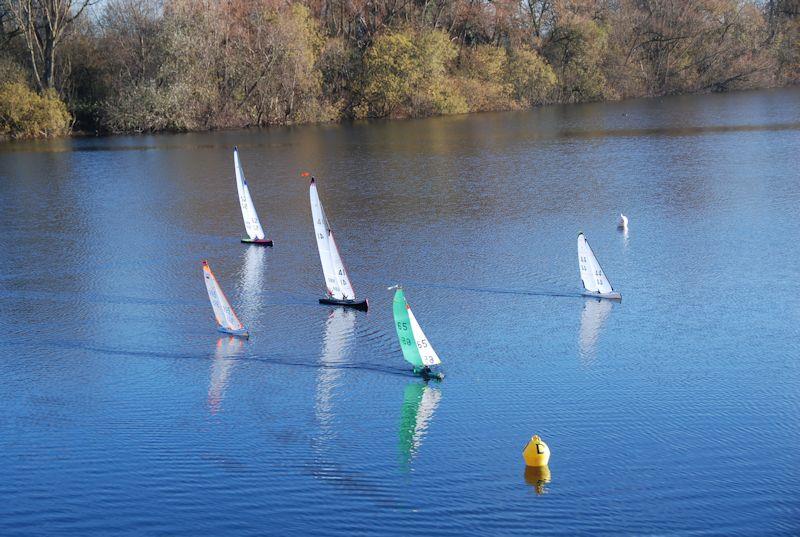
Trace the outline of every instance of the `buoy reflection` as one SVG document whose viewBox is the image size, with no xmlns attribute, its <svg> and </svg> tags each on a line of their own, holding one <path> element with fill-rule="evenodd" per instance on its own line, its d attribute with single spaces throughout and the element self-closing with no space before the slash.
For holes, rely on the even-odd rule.
<svg viewBox="0 0 800 537">
<path fill-rule="evenodd" d="M 535 488 L 537 495 L 541 495 L 548 492 L 546 485 L 551 482 L 551 473 L 548 466 L 532 467 L 526 466 L 524 476 L 525 482 Z"/>
</svg>

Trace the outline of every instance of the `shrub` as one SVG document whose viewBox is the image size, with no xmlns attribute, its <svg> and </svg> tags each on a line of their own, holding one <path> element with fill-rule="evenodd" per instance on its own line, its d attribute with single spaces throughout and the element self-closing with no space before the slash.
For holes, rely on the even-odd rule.
<svg viewBox="0 0 800 537">
<path fill-rule="evenodd" d="M 557 82 L 557 78 L 551 66 L 535 51 L 521 48 L 511 54 L 506 65 L 506 77 L 513 88 L 514 97 L 524 106 L 532 107 L 549 101 Z"/>
<path fill-rule="evenodd" d="M 443 114 L 456 114 L 468 112 L 467 103 L 448 74 L 449 68 L 457 56 L 457 50 L 446 33 L 433 30 L 418 33 L 415 41 L 416 45 L 416 53 L 419 72 L 412 96 L 412 114 L 416 116 L 425 116 Z"/>
<path fill-rule="evenodd" d="M 10 57 L 0 55 L 0 84 L 4 84 L 10 82 L 24 82 L 26 78 L 25 70 L 16 62 Z"/>
<path fill-rule="evenodd" d="M 456 49 L 446 33 L 436 30 L 418 32 L 400 31 L 378 36 L 364 55 L 364 83 L 360 102 L 355 111 L 357 117 L 419 116 L 468 112 L 467 103 L 448 74 L 450 65 L 457 55 Z"/>
<path fill-rule="evenodd" d="M 361 116 L 369 116 L 384 117 L 396 113 L 401 106 L 406 105 L 417 79 L 420 75 L 415 46 L 411 35 L 401 32 L 379 35 L 364 56 L 365 83 L 363 88 L 362 101 L 357 113 Z"/>
<path fill-rule="evenodd" d="M 517 108 L 512 97 L 512 87 L 506 82 L 505 71 L 508 54 L 505 49 L 489 45 L 482 44 L 472 48 L 464 48 L 460 61 L 461 65 L 458 81 L 459 92 L 464 96 L 469 111 L 480 111 L 503 110 Z"/>
<path fill-rule="evenodd" d="M 615 97 L 613 90 L 609 88 L 601 66 L 607 47 L 607 36 L 605 30 L 595 21 L 578 17 L 570 17 L 555 28 L 545 49 L 546 55 L 553 65 L 558 66 L 559 100 L 563 102 L 578 102 L 595 101 Z"/>
<path fill-rule="evenodd" d="M 14 138 L 28 138 L 56 136 L 68 133 L 72 119 L 64 102 L 51 90 L 41 95 L 32 91 L 24 84 L 20 82 L 8 82 L 0 86 L 0 134 Z"/>
</svg>

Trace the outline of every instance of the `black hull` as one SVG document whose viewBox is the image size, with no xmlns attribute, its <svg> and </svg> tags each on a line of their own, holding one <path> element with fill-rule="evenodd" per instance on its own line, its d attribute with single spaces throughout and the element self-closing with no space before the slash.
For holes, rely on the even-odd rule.
<svg viewBox="0 0 800 537">
<path fill-rule="evenodd" d="M 320 298 L 318 303 L 322 304 L 338 306 L 349 307 L 363 311 L 368 311 L 368 300 L 366 299 L 360 301 L 356 300 L 341 300 L 330 298 Z"/>
<path fill-rule="evenodd" d="M 434 381 L 441 382 L 444 378 L 444 373 L 440 371 L 432 370 L 426 370 L 422 368 L 415 367 L 412 371 L 416 375 L 420 376 L 426 381 Z"/>
<path fill-rule="evenodd" d="M 242 243 L 259 245 L 272 247 L 274 242 L 270 239 L 246 239 L 244 238 L 240 240 Z"/>
</svg>

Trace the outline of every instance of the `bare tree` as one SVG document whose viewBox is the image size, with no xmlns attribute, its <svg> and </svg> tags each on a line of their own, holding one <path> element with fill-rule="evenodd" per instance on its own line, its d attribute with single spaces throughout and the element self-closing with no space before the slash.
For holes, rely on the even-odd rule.
<svg viewBox="0 0 800 537">
<path fill-rule="evenodd" d="M 56 57 L 59 45 L 74 21 L 83 13 L 88 6 L 100 0 L 0 0 L 0 11 L 9 14 L 17 32 L 22 35 L 30 60 L 33 77 L 40 91 L 53 88 Z"/>
</svg>

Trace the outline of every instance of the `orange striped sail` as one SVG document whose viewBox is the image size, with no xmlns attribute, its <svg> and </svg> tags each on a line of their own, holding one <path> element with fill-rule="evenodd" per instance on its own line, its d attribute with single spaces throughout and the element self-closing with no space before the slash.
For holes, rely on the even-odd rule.
<svg viewBox="0 0 800 537">
<path fill-rule="evenodd" d="M 214 313 L 220 331 L 239 336 L 248 337 L 248 333 L 246 329 L 242 324 L 235 313 L 222 290 L 217 280 L 205 259 L 202 263 L 204 278 L 208 294 Z"/>
</svg>

